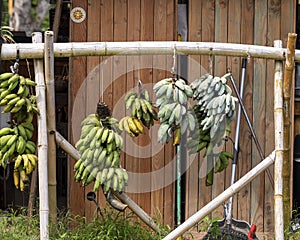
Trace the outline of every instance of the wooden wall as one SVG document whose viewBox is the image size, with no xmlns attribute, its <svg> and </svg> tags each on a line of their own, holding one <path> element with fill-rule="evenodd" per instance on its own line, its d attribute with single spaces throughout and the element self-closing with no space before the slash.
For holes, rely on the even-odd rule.
<svg viewBox="0 0 300 240">
<path fill-rule="evenodd" d="M 281 39 L 285 48 L 288 33 L 295 31 L 295 0 L 241 0 L 188 0 L 188 41 L 227 42 L 272 46 L 274 40 Z M 70 121 L 71 133 L 70 138 L 74 142 L 79 138 L 79 122 L 89 113 L 94 112 L 97 101 L 102 98 L 113 110 L 114 116 L 119 118 L 126 114 L 122 98 L 126 92 L 137 86 L 138 76 L 151 91 L 151 85 L 171 74 L 172 56 L 115 56 L 113 57 L 79 57 L 70 59 Z M 80 42 L 99 41 L 129 41 L 176 40 L 177 16 L 177 1 L 173 0 L 72 0 L 72 7 L 81 6 L 87 11 L 87 19 L 81 23 L 71 23 L 70 41 Z M 133 141 L 126 137 L 128 149 L 127 154 L 123 154 L 123 166 L 130 172 L 141 172 L 141 179 L 135 178 L 130 182 L 128 187 L 146 179 L 147 185 L 137 185 L 140 191 L 144 189 L 151 190 L 143 193 L 128 193 L 128 195 L 153 217 L 159 209 L 165 224 L 174 224 L 174 185 L 167 183 L 173 172 L 165 167 L 169 162 L 171 167 L 174 150 L 171 144 L 163 147 L 155 142 L 156 131 L 154 127 L 151 131 Z M 273 101 L 273 90 L 274 62 L 270 60 L 253 59 L 249 56 L 248 61 L 244 97 L 245 106 L 265 155 L 269 154 L 274 148 Z M 259 232 L 273 232 L 273 190 L 267 175 L 261 175 L 236 194 L 234 202 L 234 218 L 257 224 Z M 186 217 L 190 216 L 230 185 L 231 166 L 223 173 L 217 174 L 212 187 L 205 187 L 205 178 L 199 177 L 202 161 L 192 161 L 187 173 L 186 198 Z M 229 66 L 238 84 L 241 70 L 241 59 L 237 57 L 188 56 L 188 78 L 190 82 L 207 72 L 222 76 Z M 237 178 L 241 177 L 261 160 L 246 123 L 243 117 L 241 128 L 240 151 Z M 70 166 L 69 177 L 69 206 L 73 212 L 92 217 L 95 213 L 95 205 L 85 200 L 85 195 L 92 187 L 83 188 L 73 182 L 72 166 Z M 145 174 L 162 168 L 161 177 Z M 222 218 L 223 211 L 220 206 L 212 215 Z M 100 204 L 104 205 L 103 195 L 99 194 Z M 156 188 L 162 184 L 167 186 L 161 189 Z M 232 127 L 232 138 L 235 131 Z M 104 94 L 100 92 L 105 88 Z M 274 174 L 271 166 L 270 172 Z"/>
</svg>

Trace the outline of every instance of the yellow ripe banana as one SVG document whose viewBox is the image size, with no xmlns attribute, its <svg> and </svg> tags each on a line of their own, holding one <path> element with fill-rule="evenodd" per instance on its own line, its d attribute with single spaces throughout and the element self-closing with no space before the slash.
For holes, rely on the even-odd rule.
<svg viewBox="0 0 300 240">
<path fill-rule="evenodd" d="M 127 120 L 128 125 L 130 129 L 130 131 L 136 134 L 139 134 L 139 131 L 137 127 L 134 123 L 132 118 L 130 117 L 128 117 Z"/>
<path fill-rule="evenodd" d="M 23 191 L 24 191 L 25 187 L 25 183 L 26 185 L 29 181 L 28 176 L 27 176 L 25 171 L 23 168 L 19 170 L 20 174 L 20 183 L 19 181 L 20 185 L 20 190 Z"/>
<path fill-rule="evenodd" d="M 36 168 L 37 164 L 38 158 L 35 154 L 27 154 L 27 156 L 29 160 L 30 161 L 33 168 Z"/>
<path fill-rule="evenodd" d="M 29 160 L 27 167 L 25 169 L 26 175 L 28 175 L 33 171 L 33 167 L 30 161 Z"/>
<path fill-rule="evenodd" d="M 134 124 L 138 130 L 139 133 L 143 133 L 144 135 L 145 131 L 142 124 L 141 124 L 140 120 L 139 120 L 136 118 L 132 118 L 132 120 Z"/>
<path fill-rule="evenodd" d="M 15 170 L 18 169 L 21 163 L 23 158 L 22 159 L 22 155 L 18 155 L 15 161 L 14 168 Z"/>
<path fill-rule="evenodd" d="M 180 144 L 181 134 L 181 129 L 180 128 L 176 128 L 175 133 L 173 144 L 174 145 L 179 145 Z"/>
<path fill-rule="evenodd" d="M 15 169 L 13 173 L 14 184 L 17 189 L 19 189 L 20 177 L 20 175 L 19 171 Z"/>
<path fill-rule="evenodd" d="M 26 154 L 23 154 L 21 155 L 23 160 L 23 164 L 24 168 L 28 168 L 27 167 L 29 163 L 29 160 Z"/>
</svg>

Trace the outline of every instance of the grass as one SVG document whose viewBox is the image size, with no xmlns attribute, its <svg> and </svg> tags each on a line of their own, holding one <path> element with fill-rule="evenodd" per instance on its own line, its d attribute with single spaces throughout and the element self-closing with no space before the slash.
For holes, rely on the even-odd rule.
<svg viewBox="0 0 300 240">
<path fill-rule="evenodd" d="M 161 230 L 161 233 L 156 233 L 138 221 L 136 217 L 131 213 L 127 214 L 117 212 L 112 209 L 103 209 L 103 218 L 99 218 L 88 222 L 85 217 L 77 216 L 68 213 L 61 217 L 56 225 L 50 226 L 50 235 L 49 239 L 54 240 L 58 239 L 73 240 L 114 240 L 112 239 L 120 240 L 124 239 L 133 240 L 161 240 L 171 229 L 167 226 L 160 226 Z M 37 214 L 28 219 L 25 209 L 21 211 L 12 211 L 1 215 L 0 220 L 0 240 L 32 240 L 39 239 L 39 218 Z"/>
</svg>

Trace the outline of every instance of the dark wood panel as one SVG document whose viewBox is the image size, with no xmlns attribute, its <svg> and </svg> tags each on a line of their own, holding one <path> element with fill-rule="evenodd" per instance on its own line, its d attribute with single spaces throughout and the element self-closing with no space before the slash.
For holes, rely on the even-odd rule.
<svg viewBox="0 0 300 240">
<path fill-rule="evenodd" d="M 76 119 L 72 119 L 73 123 L 76 121 L 78 125 L 79 123 L 85 116 L 85 104 L 86 98 L 83 93 L 81 96 L 77 94 L 86 76 L 86 57 L 77 57 L 72 59 L 70 66 L 70 81 L 69 86 L 71 93 L 69 99 L 69 110 L 71 117 L 73 111 L 78 111 L 76 115 Z M 71 210 L 75 214 L 85 215 L 85 193 L 83 188 L 77 183 L 73 182 L 74 176 L 73 168 L 75 161 L 71 159 L 68 170 L 68 174 L 70 181 L 69 189 L 68 193 L 69 197 L 69 206 Z M 83 42 L 87 41 L 87 22 L 86 20 L 81 23 L 75 24 L 71 24 L 71 31 L 70 35 L 71 41 L 78 42 Z M 69 132 L 72 143 L 75 143 L 78 139 L 74 139 L 74 135 L 78 137 L 80 133 L 78 129 L 79 129 L 79 125 L 75 126 L 72 124 Z M 80 6 L 87 11 L 87 1 L 74 0 L 71 7 Z M 82 104 L 75 107 L 79 109 L 73 109 L 73 105 L 76 98 L 80 101 L 77 103 Z M 71 74 L 75 72 L 77 74 Z"/>
</svg>

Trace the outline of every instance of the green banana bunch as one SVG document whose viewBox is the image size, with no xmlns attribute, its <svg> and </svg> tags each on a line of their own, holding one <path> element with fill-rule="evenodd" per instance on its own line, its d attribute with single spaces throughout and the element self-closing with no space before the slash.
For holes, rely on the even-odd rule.
<svg viewBox="0 0 300 240">
<path fill-rule="evenodd" d="M 179 144 L 180 140 L 180 135 L 185 133 L 187 129 L 194 130 L 195 126 L 195 119 L 193 113 L 187 108 L 188 102 L 188 98 L 191 98 L 193 96 L 193 92 L 191 88 L 186 84 L 184 80 L 180 79 L 167 78 L 160 81 L 154 85 L 153 89 L 156 95 L 156 105 L 159 109 L 158 114 L 161 124 L 158 131 L 158 141 L 163 144 L 169 141 L 173 135 L 173 132 L 180 127 L 180 132 L 178 129 L 174 134 L 173 145 Z"/>
<path fill-rule="evenodd" d="M 81 156 L 74 166 L 75 176 L 75 181 L 80 182 L 81 180 L 83 187 L 93 182 L 94 182 L 94 190 L 97 191 L 102 186 L 105 193 L 111 188 L 115 189 L 120 192 L 123 191 L 127 182 L 126 177 L 122 179 L 118 178 L 118 184 L 114 182 L 114 185 L 108 183 L 108 181 L 113 181 L 114 171 L 118 172 L 120 168 L 120 154 L 123 147 L 123 139 L 119 134 L 120 130 L 119 127 L 119 123 L 117 119 L 110 117 L 101 118 L 96 114 L 89 114 L 81 123 L 81 136 L 75 146 L 78 150 Z"/>
<path fill-rule="evenodd" d="M 0 148 L 1 146 L 0 155 L 0 164 L 4 167 L 6 167 L 7 163 L 15 160 L 18 155 L 24 154 L 34 154 L 36 150 L 36 146 L 34 142 L 30 141 L 30 140 L 33 135 L 33 131 L 34 131 L 32 123 L 20 123 L 22 124 L 16 125 L 12 128 L 7 127 L 0 129 Z"/>
<path fill-rule="evenodd" d="M 142 133 L 143 135 L 145 132 L 144 128 L 140 120 L 136 118 L 128 116 L 125 116 L 120 120 L 119 125 L 120 130 L 123 131 L 123 130 L 127 133 L 132 137 L 135 137 Z"/>
<path fill-rule="evenodd" d="M 158 120 L 156 111 L 155 110 L 152 105 L 149 93 L 147 90 L 142 88 L 142 84 L 140 80 L 139 82 L 139 89 L 138 93 L 134 92 L 128 92 L 125 97 L 126 109 L 130 109 L 132 118 L 135 118 L 141 121 L 143 125 L 147 127 L 149 129 L 153 124 L 154 126 L 154 120 Z"/>
<path fill-rule="evenodd" d="M 39 113 L 36 105 L 35 96 L 29 96 L 30 94 L 31 87 L 36 85 L 36 83 L 28 78 L 26 78 L 17 74 L 9 73 L 4 73 L 0 75 L 0 106 L 4 106 L 3 113 L 11 112 L 12 113 L 18 113 L 22 108 L 26 112 L 30 112 Z"/>
</svg>

